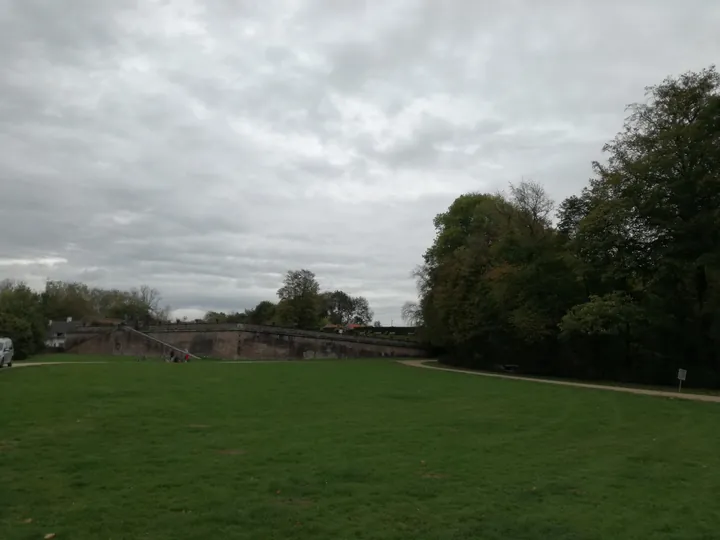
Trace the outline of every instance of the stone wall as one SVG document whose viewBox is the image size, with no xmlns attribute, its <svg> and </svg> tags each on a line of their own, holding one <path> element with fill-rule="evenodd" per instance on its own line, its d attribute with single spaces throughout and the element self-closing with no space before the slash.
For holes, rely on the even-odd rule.
<svg viewBox="0 0 720 540">
<path fill-rule="evenodd" d="M 422 347 L 401 341 L 359 337 L 317 332 L 307 332 L 298 330 L 246 325 L 170 325 L 165 327 L 149 327 L 147 335 L 179 348 L 188 350 L 197 356 L 226 359 L 285 359 L 342 358 L 410 357 L 425 357 L 427 353 Z M 163 345 L 136 333 L 120 328 L 110 332 L 104 329 L 92 337 L 91 329 L 85 327 L 82 334 L 69 334 L 66 344 L 66 351 L 79 354 L 108 354 L 142 356 L 161 356 L 168 351 Z"/>
</svg>

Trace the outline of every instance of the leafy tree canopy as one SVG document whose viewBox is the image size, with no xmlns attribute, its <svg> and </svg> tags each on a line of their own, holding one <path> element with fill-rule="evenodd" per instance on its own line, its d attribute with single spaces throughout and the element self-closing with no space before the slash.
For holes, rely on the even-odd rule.
<svg viewBox="0 0 720 540">
<path fill-rule="evenodd" d="M 669 382 L 679 366 L 693 367 L 707 379 L 702 384 L 720 386 L 720 131 L 720 75 L 713 67 L 681 75 L 647 88 L 646 101 L 631 106 L 623 129 L 602 148 L 608 159 L 593 163 L 595 174 L 586 188 L 560 203 L 555 224 L 550 218 L 554 205 L 540 184 L 528 180 L 512 186 L 507 194 L 470 193 L 457 198 L 446 211 L 435 218 L 436 237 L 415 273 L 420 297 L 416 307 L 409 303 L 403 311 L 407 321 L 422 320 L 433 344 L 446 349 L 449 361 L 486 367 L 511 360 L 531 372 L 578 376 L 612 376 L 652 382 Z"/>
</svg>

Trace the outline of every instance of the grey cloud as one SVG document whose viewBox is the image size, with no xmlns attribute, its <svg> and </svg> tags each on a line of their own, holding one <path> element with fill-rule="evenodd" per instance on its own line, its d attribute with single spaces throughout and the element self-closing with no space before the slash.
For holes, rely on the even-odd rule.
<svg viewBox="0 0 720 540">
<path fill-rule="evenodd" d="M 104 279 L 107 277 L 108 273 L 107 269 L 101 268 L 88 268 L 81 271 L 78 276 L 78 280 L 91 285 L 94 283 Z"/>
<path fill-rule="evenodd" d="M 525 176 L 545 183 L 557 200 L 581 189 L 590 173 L 589 161 L 600 157 L 601 145 L 621 127 L 624 104 L 641 99 L 643 87 L 668 75 L 709 65 L 720 54 L 720 7 L 702 0 L 583 3 L 566 1 L 448 2 L 401 0 L 386 2 L 246 2 L 181 0 L 159 3 L 107 0 L 0 0 L 0 146 L 0 214 L 8 224 L 0 235 L 0 277 L 24 278 L 39 288 L 46 278 L 83 280 L 99 286 L 129 287 L 144 283 L 160 288 L 173 307 L 188 313 L 211 309 L 245 309 L 264 299 L 272 299 L 286 269 L 305 267 L 315 270 L 323 286 L 367 295 L 381 321 L 398 320 L 401 304 L 416 295 L 410 273 L 433 238 L 432 218 L 463 191 L 501 189 Z"/>
<path fill-rule="evenodd" d="M 483 121 L 469 127 L 459 126 L 441 118 L 424 115 L 419 126 L 408 139 L 400 141 L 391 148 L 383 151 L 371 147 L 366 149 L 366 153 L 394 168 L 423 168 L 435 165 L 464 169 L 471 168 L 477 160 L 475 152 L 464 152 L 460 149 L 469 145 L 484 145 L 484 155 L 492 155 L 490 147 L 499 137 L 498 133 L 502 127 L 502 123 L 495 120 Z M 451 147 L 459 150 L 452 152 Z M 439 148 L 445 147 L 444 151 Z"/>
<path fill-rule="evenodd" d="M 78 55 L 87 55 L 104 48 L 118 44 L 117 23 L 113 13 L 132 6 L 135 2 L 120 0 L 74 0 L 68 3 L 48 2 L 41 0 L 23 0 L 22 2 L 6 1 L 0 14 L 0 20 L 3 24 L 3 41 L 19 46 L 34 44 L 41 44 L 44 51 L 61 59 L 65 54 Z M 3 47 L 4 52 L 11 50 Z"/>
</svg>

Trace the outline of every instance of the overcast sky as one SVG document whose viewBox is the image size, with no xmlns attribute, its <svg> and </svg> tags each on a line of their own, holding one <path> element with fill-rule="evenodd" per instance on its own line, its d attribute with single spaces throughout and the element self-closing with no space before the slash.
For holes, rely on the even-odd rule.
<svg viewBox="0 0 720 540">
<path fill-rule="evenodd" d="M 46 279 L 80 280 L 102 287 L 155 286 L 180 315 L 194 317 L 208 309 L 241 310 L 274 296 L 287 269 L 311 268 L 323 287 L 366 296 L 382 323 L 398 322 L 402 303 L 416 296 L 410 273 L 433 238 L 432 218 L 464 191 L 495 191 L 526 177 L 543 183 L 557 200 L 580 190 L 591 174 L 590 161 L 601 158 L 601 145 L 621 128 L 625 104 L 642 99 L 645 85 L 658 83 L 667 75 L 700 69 L 720 59 L 720 2 L 708 0 L 588 1 L 377 0 L 249 1 L 0 0 L 0 278 L 17 278 L 41 289 Z"/>
</svg>

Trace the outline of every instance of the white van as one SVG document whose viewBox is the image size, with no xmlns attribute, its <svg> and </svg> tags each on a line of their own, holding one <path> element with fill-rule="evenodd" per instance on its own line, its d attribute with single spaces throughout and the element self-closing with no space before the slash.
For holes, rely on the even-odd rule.
<svg viewBox="0 0 720 540">
<path fill-rule="evenodd" d="M 13 343 L 10 338 L 0 337 L 0 369 L 6 365 L 11 368 L 12 362 L 14 350 Z"/>
</svg>

